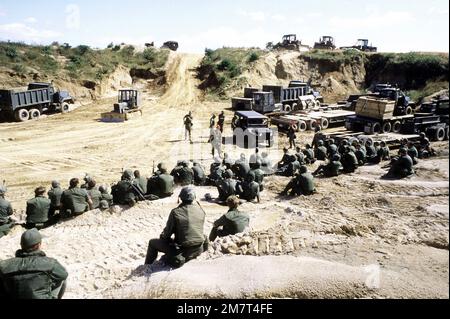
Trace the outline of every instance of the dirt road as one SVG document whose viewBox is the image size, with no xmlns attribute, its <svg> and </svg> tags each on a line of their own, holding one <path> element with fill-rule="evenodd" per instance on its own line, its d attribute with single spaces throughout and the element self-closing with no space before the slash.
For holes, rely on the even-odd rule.
<svg viewBox="0 0 450 319">
<path fill-rule="evenodd" d="M 448 233 L 449 229 L 448 142 L 435 145 L 441 152 L 441 157 L 420 162 L 416 177 L 403 181 L 384 181 L 379 178 L 384 172 L 379 166 L 368 166 L 351 175 L 317 181 L 318 194 L 307 198 L 286 198 L 278 195 L 289 179 L 279 177 L 267 178 L 262 204 L 245 204 L 242 208 L 251 214 L 253 229 L 276 234 L 281 231 L 301 242 L 300 248 L 279 259 L 257 259 L 237 257 L 232 260 L 201 260 L 188 265 L 202 271 L 199 279 L 207 286 L 211 296 L 222 296 L 214 285 L 215 280 L 227 283 L 226 277 L 217 278 L 217 269 L 225 269 L 223 276 L 242 271 L 238 285 L 247 287 L 246 296 L 258 296 L 262 287 L 257 281 L 276 282 L 280 263 L 287 262 L 285 282 L 307 279 L 315 289 L 302 285 L 296 290 L 275 287 L 272 292 L 264 289 L 264 296 L 343 297 L 448 297 Z M 57 115 L 34 122 L 0 124 L 0 178 L 8 180 L 8 197 L 11 201 L 19 217 L 24 208 L 26 200 L 32 197 L 34 188 L 42 184 L 48 187 L 53 179 L 60 180 L 65 187 L 69 179 L 89 173 L 101 184 L 117 182 L 123 168 L 138 168 L 146 175 L 151 175 L 153 162 L 165 161 L 172 167 L 178 159 L 199 159 L 207 168 L 212 160 L 207 140 L 210 115 L 225 109 L 228 121 L 226 135 L 231 133 L 229 103 L 203 102 L 192 73 L 201 56 L 176 54 L 171 57 L 169 79 L 170 87 L 161 98 L 144 94 L 144 117 L 125 123 L 102 123 L 99 115 L 112 109 L 113 99 L 102 100 L 65 115 Z M 142 203 L 130 210 L 115 209 L 112 213 L 91 212 L 81 217 L 45 230 L 44 250 L 67 266 L 70 273 L 67 297 L 98 297 L 123 296 L 125 287 L 141 287 L 146 282 L 156 289 L 156 297 L 169 297 L 167 287 L 176 287 L 185 270 L 148 276 L 136 270 L 143 262 L 148 239 L 158 236 L 171 209 L 177 205 L 175 196 L 155 203 Z M 381 291 L 351 290 L 361 283 L 362 277 L 350 274 L 368 265 L 379 265 L 386 279 L 381 281 Z M 1 239 L 0 259 L 12 256 L 18 244 L 21 230 L 16 228 L 11 234 Z M 334 267 L 344 282 L 322 280 L 319 270 L 299 276 L 297 265 L 303 265 L 329 272 Z M 194 112 L 194 144 L 185 143 L 182 119 L 189 109 Z M 207 212 L 205 233 L 209 232 L 212 222 L 226 211 L 214 203 L 201 202 Z M 242 151 L 250 156 L 250 152 L 228 145 L 225 149 L 236 159 Z M 282 137 L 278 147 L 270 151 L 271 158 L 276 161 L 286 138 Z M 273 277 L 268 270 L 258 277 L 252 266 L 255 262 L 264 269 L 273 269 Z M 196 190 L 200 199 L 206 192 L 216 196 L 216 189 L 206 187 Z M 233 296 L 239 289 L 230 283 L 224 296 Z M 300 137 L 305 141 L 311 139 L 310 132 Z M 168 278 L 171 273 L 175 280 L 160 281 L 161 277 Z M 342 283 L 342 295 L 334 289 Z M 323 261 L 305 260 L 305 257 L 319 258 Z M 191 295 L 196 296 L 197 290 L 192 287 Z"/>
</svg>

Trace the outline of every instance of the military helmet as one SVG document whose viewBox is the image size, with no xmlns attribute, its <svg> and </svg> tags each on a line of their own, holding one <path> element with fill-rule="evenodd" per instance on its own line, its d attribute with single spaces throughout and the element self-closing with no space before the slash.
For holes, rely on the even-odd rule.
<svg viewBox="0 0 450 319">
<path fill-rule="evenodd" d="M 422 132 L 421 134 L 420 132 L 420 137 L 423 138 L 427 137 L 426 136 L 426 134 Z"/>
<path fill-rule="evenodd" d="M 247 182 L 254 182 L 256 178 L 254 173 L 252 172 L 251 172 L 247 174 L 246 179 Z"/>
<path fill-rule="evenodd" d="M 99 190 L 98 188 L 99 192 L 104 193 L 106 192 L 106 187 L 103 185 L 99 186 Z"/>
<path fill-rule="evenodd" d="M 109 203 L 105 200 L 101 200 L 99 204 L 99 208 L 102 210 L 105 210 L 109 208 Z"/>
<path fill-rule="evenodd" d="M 59 182 L 55 180 L 56 181 L 52 181 L 52 187 L 55 188 L 60 187 L 60 183 Z"/>
<path fill-rule="evenodd" d="M 125 170 L 123 173 L 123 178 L 128 179 L 132 179 L 134 175 L 132 170 Z"/>
<path fill-rule="evenodd" d="M 329 145 L 335 144 L 335 140 L 331 138 L 328 140 Z"/>
<path fill-rule="evenodd" d="M 320 140 L 317 142 L 318 146 L 323 146 L 324 144 L 323 140 Z"/>
<path fill-rule="evenodd" d="M 4 195 L 7 191 L 7 187 L 5 185 L 1 184 L 0 185 L 0 195 Z"/>
<path fill-rule="evenodd" d="M 301 174 L 303 174 L 307 172 L 308 170 L 308 168 L 304 165 L 302 165 L 299 170 Z"/>
<path fill-rule="evenodd" d="M 232 170 L 228 169 L 224 172 L 224 178 L 233 178 L 234 176 L 234 174 Z"/>
<path fill-rule="evenodd" d="M 407 149 L 403 147 L 401 149 L 400 147 L 399 153 L 403 155 L 406 155 L 407 153 Z"/>
<path fill-rule="evenodd" d="M 338 154 L 334 154 L 332 158 L 332 161 L 340 161 L 341 160 L 341 156 Z"/>
<path fill-rule="evenodd" d="M 191 187 L 187 186 L 189 187 L 184 187 L 181 191 L 179 195 L 179 198 L 184 202 L 193 202 L 196 198 L 195 192 L 193 187 Z"/>
<path fill-rule="evenodd" d="M 23 233 L 21 237 L 21 247 L 24 249 L 28 249 L 42 242 L 42 236 L 37 229 L 33 228 L 35 229 L 28 230 Z"/>
</svg>

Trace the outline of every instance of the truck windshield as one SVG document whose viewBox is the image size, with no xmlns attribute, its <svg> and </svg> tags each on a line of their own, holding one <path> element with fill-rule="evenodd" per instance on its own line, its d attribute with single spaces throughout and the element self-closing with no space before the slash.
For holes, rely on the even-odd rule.
<svg viewBox="0 0 450 319">
<path fill-rule="evenodd" d="M 256 127 L 267 126 L 268 124 L 268 120 L 266 119 L 260 118 L 262 119 L 249 119 L 247 122 L 249 127 Z"/>
</svg>

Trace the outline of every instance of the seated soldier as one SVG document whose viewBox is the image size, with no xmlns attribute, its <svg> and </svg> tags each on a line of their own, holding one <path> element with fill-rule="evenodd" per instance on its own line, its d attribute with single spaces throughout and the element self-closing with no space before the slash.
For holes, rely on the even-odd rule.
<svg viewBox="0 0 450 319">
<path fill-rule="evenodd" d="M 210 174 L 207 181 L 209 186 L 210 185 L 215 186 L 217 182 L 223 179 L 223 175 L 225 171 L 225 168 L 221 165 L 221 161 L 220 160 L 216 158 L 214 162 L 211 164 L 210 169 Z"/>
<path fill-rule="evenodd" d="M 92 180 L 91 176 L 87 173 L 86 172 L 84 179 L 83 177 L 84 184 L 81 185 L 80 188 L 85 189 L 89 188 L 88 187 L 89 182 Z"/>
<path fill-rule="evenodd" d="M 16 252 L 15 257 L 4 261 L 0 261 L 0 284 L 3 283 L 4 290 L 7 298 L 14 299 L 61 299 L 65 291 L 65 282 L 68 276 L 66 269 L 55 259 L 46 257 L 46 255 L 41 249 L 42 236 L 37 229 L 32 229 L 24 232 L 21 238 L 21 249 Z"/>
<path fill-rule="evenodd" d="M 43 187 L 38 187 L 35 191 L 35 198 L 27 201 L 26 212 L 26 228 L 29 229 L 37 228 L 38 229 L 42 229 L 48 226 L 49 222 L 49 214 L 51 203 L 49 199 L 45 197 L 46 189 Z"/>
<path fill-rule="evenodd" d="M 174 180 L 175 184 L 180 184 L 179 176 L 179 172 L 182 168 L 182 162 L 184 161 L 177 161 L 177 163 L 175 167 L 171 172 L 170 175 L 174 177 Z"/>
<path fill-rule="evenodd" d="M 298 146 L 296 147 L 296 151 L 295 155 L 296 159 L 300 164 L 301 165 L 305 165 L 306 161 L 305 163 L 305 156 L 301 149 L 302 148 Z"/>
<path fill-rule="evenodd" d="M 381 159 L 382 161 L 386 161 L 390 160 L 390 150 L 385 141 L 382 141 L 380 144 L 380 153 Z"/>
<path fill-rule="evenodd" d="M 299 174 L 294 177 L 286 187 L 284 191 L 280 194 L 286 195 L 290 192 L 290 196 L 311 195 L 315 192 L 314 178 L 311 173 L 308 172 L 308 168 L 304 165 L 300 167 Z"/>
<path fill-rule="evenodd" d="M 194 185 L 197 186 L 204 186 L 206 183 L 206 175 L 203 168 L 200 164 L 199 162 L 195 161 L 193 163 L 193 167 L 192 169 L 194 173 Z"/>
<path fill-rule="evenodd" d="M 429 156 L 433 156 L 435 155 L 435 151 L 432 149 L 431 144 L 429 139 L 427 138 L 425 133 L 421 133 L 420 135 L 420 139 L 419 144 L 420 142 L 419 153 L 419 158 L 428 158 Z"/>
<path fill-rule="evenodd" d="M 347 146 L 343 148 L 344 154 L 343 154 L 341 162 L 343 167 L 343 171 L 346 173 L 353 173 L 358 168 L 359 164 L 358 160 L 356 156 L 349 146 L 347 144 Z"/>
<path fill-rule="evenodd" d="M 149 243 L 145 264 L 150 265 L 154 263 L 158 256 L 158 252 L 162 252 L 166 254 L 166 262 L 173 267 L 181 267 L 184 263 L 196 258 L 202 254 L 204 250 L 205 238 L 203 231 L 205 219 L 205 213 L 199 205 L 195 204 L 196 195 L 192 187 L 186 187 L 181 190 L 179 197 L 182 201 L 181 205 L 171 211 L 165 228 L 159 238 L 150 240 Z"/>
<path fill-rule="evenodd" d="M 261 162 L 262 161 L 262 157 L 259 153 L 259 148 L 255 148 L 255 153 L 250 156 L 249 165 L 250 163 L 250 168 L 253 169 L 255 168 L 255 164 L 259 161 Z"/>
<path fill-rule="evenodd" d="M 73 217 L 80 215 L 89 210 L 93 209 L 93 204 L 86 190 L 79 187 L 79 182 L 78 178 L 74 178 L 70 180 L 69 189 L 64 191 L 61 198 L 62 207 L 62 217 L 66 218 Z"/>
<path fill-rule="evenodd" d="M 99 191 L 101 194 L 101 199 L 100 203 L 104 201 L 105 202 L 108 204 L 108 208 L 113 205 L 113 197 L 112 195 L 108 193 L 108 191 L 106 187 L 102 185 L 102 186 L 99 187 Z M 103 203 L 103 207 L 105 206 Z"/>
<path fill-rule="evenodd" d="M 112 192 L 114 204 L 119 205 L 127 205 L 131 207 L 135 205 L 138 200 L 138 196 L 142 195 L 138 193 L 138 188 L 134 185 L 133 172 L 130 170 L 125 170 L 122 176 L 121 181 L 116 184 L 117 185 L 112 186 Z"/>
<path fill-rule="evenodd" d="M 141 176 L 141 174 L 139 170 L 135 170 L 134 173 L 134 179 L 136 186 L 138 186 L 142 194 L 147 194 L 147 182 L 148 182 L 146 178 Z"/>
<path fill-rule="evenodd" d="M 317 125 L 315 129 L 315 132 L 312 143 L 310 144 L 315 148 L 317 148 L 320 140 L 323 144 L 323 138 L 324 140 L 325 136 L 322 132 L 322 129 L 320 125 Z"/>
<path fill-rule="evenodd" d="M 341 156 L 337 154 L 335 154 L 329 163 L 325 165 L 320 165 L 317 170 L 313 173 L 313 176 L 316 176 L 322 173 L 324 177 L 335 177 L 339 175 L 343 168 L 341 162 Z"/>
<path fill-rule="evenodd" d="M 330 159 L 332 159 L 335 154 L 336 154 L 340 155 L 338 150 L 338 146 L 335 144 L 335 140 L 333 139 L 328 139 L 327 144 L 327 157 Z"/>
<path fill-rule="evenodd" d="M 261 163 L 261 169 L 264 171 L 265 175 L 270 175 L 274 173 L 271 160 L 269 159 L 268 154 L 267 152 L 263 152 L 261 155 L 262 158 Z"/>
<path fill-rule="evenodd" d="M 177 180 L 179 185 L 183 186 L 187 186 L 193 184 L 194 180 L 194 174 L 193 170 L 189 167 L 189 162 L 187 161 L 181 161 L 181 167 L 177 169 L 174 173 L 174 179 L 176 182 Z"/>
<path fill-rule="evenodd" d="M 13 214 L 13 210 L 10 202 L 5 199 L 5 195 L 7 191 L 6 185 L 0 184 L 0 238 L 8 234 L 9 232 L 12 228 L 14 224 L 14 222 L 11 217 Z"/>
<path fill-rule="evenodd" d="M 409 156 L 410 156 L 413 161 L 413 164 L 416 165 L 418 164 L 418 161 L 419 153 L 413 142 L 409 141 L 407 144 L 408 150 L 407 152 Z"/>
<path fill-rule="evenodd" d="M 347 138 L 343 138 L 345 139 L 342 139 L 338 147 L 338 153 L 342 156 L 346 151 L 346 149 L 349 145 L 350 147 L 349 140 Z"/>
<path fill-rule="evenodd" d="M 399 152 L 400 156 L 398 159 L 394 159 L 392 162 L 391 167 L 389 171 L 386 176 L 386 177 L 391 178 L 395 178 L 399 179 L 407 177 L 413 174 L 414 174 L 413 164 L 413 160 L 411 158 L 407 153 L 407 149 L 403 148 L 401 148 Z"/>
<path fill-rule="evenodd" d="M 356 142 L 355 145 L 356 150 L 355 155 L 358 161 L 358 164 L 361 166 L 365 164 L 367 162 L 366 155 L 365 151 L 362 148 L 360 143 L 358 142 Z"/>
<path fill-rule="evenodd" d="M 48 198 L 50 199 L 51 203 L 49 214 L 49 219 L 53 222 L 55 222 L 59 217 L 60 216 L 55 216 L 56 212 L 60 213 L 61 205 L 61 198 L 63 191 L 58 181 L 52 181 L 52 187 L 48 192 Z"/>
<path fill-rule="evenodd" d="M 370 139 L 366 141 L 366 155 L 367 161 L 371 161 L 372 158 L 377 156 L 377 152 L 373 144 L 373 143 Z"/>
<path fill-rule="evenodd" d="M 258 183 L 260 187 L 260 191 L 263 191 L 264 189 L 263 183 L 264 179 L 264 172 L 261 168 L 261 163 L 259 160 L 254 164 L 253 168 L 254 167 L 250 172 L 254 174 L 255 176 L 255 182 L 257 182 Z"/>
<path fill-rule="evenodd" d="M 100 204 L 100 202 L 102 199 L 102 195 L 100 191 L 96 188 L 96 181 L 92 179 L 88 182 L 88 186 L 87 191 L 92 201 L 92 208 L 95 209 L 99 208 Z"/>
<path fill-rule="evenodd" d="M 292 157 L 289 153 L 289 149 L 285 147 L 283 150 L 283 154 L 284 153 L 282 158 L 281 161 L 279 161 L 277 166 L 279 170 L 280 169 L 286 166 L 291 162 L 292 158 Z"/>
<path fill-rule="evenodd" d="M 235 195 L 236 193 L 237 180 L 233 179 L 234 175 L 232 171 L 227 169 L 224 173 L 224 179 L 217 181 L 217 184 L 216 184 L 219 195 L 219 201 L 224 202 L 231 196 Z"/>
<path fill-rule="evenodd" d="M 325 161 L 327 157 L 327 149 L 324 145 L 324 142 L 321 140 L 320 139 L 317 143 L 317 146 L 315 150 L 315 158 L 320 161 Z"/>
<path fill-rule="evenodd" d="M 246 178 L 245 181 L 243 181 L 237 184 L 236 190 L 239 197 L 241 199 L 251 202 L 257 199 L 258 203 L 260 202 L 260 191 L 259 184 L 255 182 L 255 176 L 253 173 L 249 173 Z"/>
<path fill-rule="evenodd" d="M 175 186 L 174 177 L 168 174 L 168 171 L 164 163 L 161 163 L 160 168 L 161 175 L 156 176 L 152 177 L 153 181 L 152 184 L 152 188 L 148 190 L 150 196 L 150 200 L 156 200 L 165 198 L 169 197 L 173 195 L 174 188 Z"/>
<path fill-rule="evenodd" d="M 232 168 L 232 170 L 238 180 L 242 180 L 245 179 L 245 178 L 250 171 L 250 167 L 247 161 L 245 154 L 241 154 L 240 159 L 238 159 L 235 163 Z"/>
<path fill-rule="evenodd" d="M 306 164 L 313 164 L 317 161 L 316 160 L 315 156 L 314 151 L 311 146 L 312 145 L 306 144 L 304 149 L 303 152 L 305 156 L 305 160 Z"/>
<path fill-rule="evenodd" d="M 235 196 L 230 196 L 226 201 L 229 211 L 219 219 L 214 222 L 213 227 L 209 236 L 209 239 L 212 243 L 218 237 L 224 237 L 244 232 L 249 225 L 250 218 L 248 214 L 244 212 L 240 212 L 238 209 L 240 203 L 239 199 Z"/>
<path fill-rule="evenodd" d="M 226 154 L 225 152 L 224 157 L 222 164 L 227 168 L 225 169 L 232 169 L 233 164 L 234 166 L 235 161 L 232 159 L 231 158 L 227 152 Z"/>
</svg>

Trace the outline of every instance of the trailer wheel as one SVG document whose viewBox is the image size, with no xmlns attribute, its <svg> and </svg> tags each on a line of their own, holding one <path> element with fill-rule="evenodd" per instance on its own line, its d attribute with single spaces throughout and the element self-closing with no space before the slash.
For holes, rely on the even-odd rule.
<svg viewBox="0 0 450 319">
<path fill-rule="evenodd" d="M 306 122 L 302 121 L 299 121 L 298 124 L 298 130 L 299 132 L 303 132 L 307 130 L 308 126 L 307 126 Z"/>
<path fill-rule="evenodd" d="M 293 111 L 292 110 L 291 106 L 289 105 L 284 105 L 284 111 L 289 112 Z"/>
<path fill-rule="evenodd" d="M 308 124 L 308 129 L 312 131 L 315 131 L 316 128 L 319 124 L 315 121 L 311 120 Z"/>
<path fill-rule="evenodd" d="M 29 118 L 29 114 L 28 110 L 24 109 L 20 109 L 15 112 L 15 117 L 16 121 L 20 122 L 24 122 L 28 120 Z"/>
<path fill-rule="evenodd" d="M 315 103 L 315 107 L 320 108 L 321 104 L 322 103 L 318 100 L 316 100 Z"/>
<path fill-rule="evenodd" d="M 382 129 L 382 133 L 387 133 L 391 132 L 392 128 L 392 124 L 390 122 L 386 122 L 384 123 L 383 124 Z"/>
<path fill-rule="evenodd" d="M 61 109 L 62 113 L 68 113 L 70 111 L 70 107 L 69 104 L 65 103 L 63 103 Z"/>
<path fill-rule="evenodd" d="M 408 106 L 405 111 L 406 116 L 407 115 L 409 115 L 413 114 L 413 108 L 410 106 Z"/>
<path fill-rule="evenodd" d="M 395 133 L 400 133 L 402 125 L 400 121 L 395 121 L 392 126 L 392 132 Z"/>
<path fill-rule="evenodd" d="M 39 110 L 37 109 L 31 109 L 29 112 L 29 119 L 31 120 L 35 120 L 39 119 L 41 114 Z"/>
<path fill-rule="evenodd" d="M 371 126 L 370 130 L 370 134 L 372 135 L 380 133 L 381 129 L 381 127 L 380 123 L 375 123 Z"/>
<path fill-rule="evenodd" d="M 435 136 L 435 140 L 438 141 L 443 141 L 445 139 L 446 135 L 445 129 L 441 127 L 440 127 L 436 129 Z"/>
<path fill-rule="evenodd" d="M 445 130 L 445 140 L 449 140 L 449 128 L 448 126 Z"/>
<path fill-rule="evenodd" d="M 330 123 L 329 123 L 328 119 L 324 118 L 322 118 L 321 121 L 321 128 L 324 130 L 328 129 Z"/>
<path fill-rule="evenodd" d="M 297 103 L 293 103 L 292 108 L 293 112 L 294 111 L 298 110 L 298 104 Z"/>
</svg>

